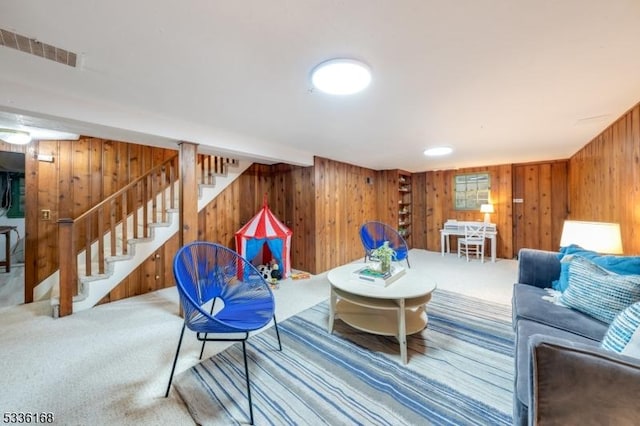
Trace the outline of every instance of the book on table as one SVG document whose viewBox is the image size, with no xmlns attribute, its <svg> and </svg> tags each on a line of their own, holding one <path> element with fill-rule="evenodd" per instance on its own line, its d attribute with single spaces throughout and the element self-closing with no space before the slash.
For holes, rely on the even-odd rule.
<svg viewBox="0 0 640 426">
<path fill-rule="evenodd" d="M 366 266 L 355 271 L 354 275 L 358 281 L 380 287 L 385 287 L 399 278 L 405 273 L 405 269 L 400 266 L 392 265 L 391 270 L 384 273 Z"/>
</svg>

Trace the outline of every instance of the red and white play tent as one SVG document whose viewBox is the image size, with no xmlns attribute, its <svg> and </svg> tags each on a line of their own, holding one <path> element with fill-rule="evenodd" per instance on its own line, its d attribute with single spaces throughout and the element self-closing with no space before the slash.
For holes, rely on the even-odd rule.
<svg viewBox="0 0 640 426">
<path fill-rule="evenodd" d="M 253 263 L 254 259 L 259 260 L 260 264 L 265 264 L 274 259 L 278 262 L 283 278 L 289 277 L 291 270 L 290 252 L 292 231 L 276 218 L 269 208 L 265 198 L 263 208 L 246 224 L 239 230 L 235 233 L 236 249 L 239 254 L 248 260 Z"/>
</svg>

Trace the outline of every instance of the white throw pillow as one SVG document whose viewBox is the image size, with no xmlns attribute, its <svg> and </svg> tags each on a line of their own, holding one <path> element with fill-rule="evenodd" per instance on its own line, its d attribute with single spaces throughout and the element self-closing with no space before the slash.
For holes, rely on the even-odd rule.
<svg viewBox="0 0 640 426">
<path fill-rule="evenodd" d="M 560 301 L 567 306 L 582 312 L 608 324 L 612 322 L 618 313 L 635 302 L 640 301 L 640 275 L 618 275 L 599 266 L 590 260 L 579 256 L 574 256 L 569 263 L 569 285 L 560 297 Z"/>
</svg>

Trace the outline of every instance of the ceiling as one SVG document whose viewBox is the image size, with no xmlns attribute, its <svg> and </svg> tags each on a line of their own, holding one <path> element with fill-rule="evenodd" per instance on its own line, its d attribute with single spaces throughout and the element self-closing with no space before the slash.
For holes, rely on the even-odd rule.
<svg viewBox="0 0 640 426">
<path fill-rule="evenodd" d="M 33 0 L 1 0 L 0 27 L 78 54 L 76 69 L 0 45 L 0 122 L 176 148 L 176 141 L 198 142 L 202 152 L 220 152 L 261 161 L 311 165 L 315 155 L 374 169 L 398 168 L 413 172 L 464 167 L 568 158 L 637 102 L 640 98 L 640 0 L 393 0 L 250 0 L 127 1 L 67 0 L 59 3 Z M 340 56 L 365 61 L 374 72 L 371 86 L 357 95 L 335 97 L 311 90 L 309 73 L 319 63 Z M 454 154 L 436 159 L 422 156 L 424 148 L 444 144 L 454 148 Z"/>
</svg>

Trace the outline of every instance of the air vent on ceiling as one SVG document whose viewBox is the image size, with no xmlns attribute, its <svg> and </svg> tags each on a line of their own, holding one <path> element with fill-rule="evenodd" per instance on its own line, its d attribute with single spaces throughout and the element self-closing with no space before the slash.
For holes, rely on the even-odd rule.
<svg viewBox="0 0 640 426">
<path fill-rule="evenodd" d="M 15 49 L 27 53 L 76 68 L 77 54 L 39 41 L 35 39 L 26 37 L 4 29 L 0 29 L 0 45 Z"/>
</svg>

